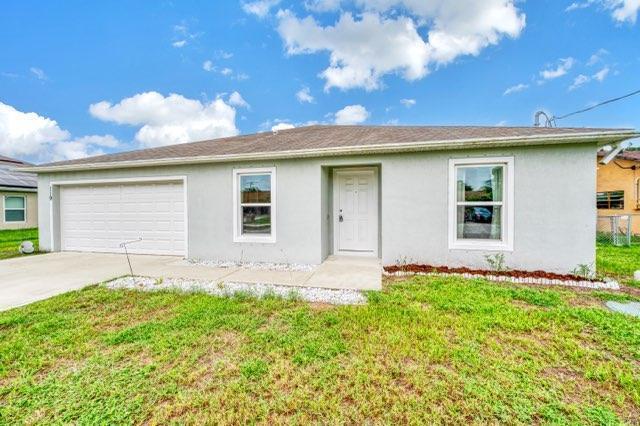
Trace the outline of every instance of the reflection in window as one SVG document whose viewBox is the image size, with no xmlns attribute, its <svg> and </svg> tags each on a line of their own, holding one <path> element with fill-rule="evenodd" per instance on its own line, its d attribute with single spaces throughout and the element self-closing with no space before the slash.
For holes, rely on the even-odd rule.
<svg viewBox="0 0 640 426">
<path fill-rule="evenodd" d="M 254 174 L 252 173 L 239 174 L 240 208 L 240 235 L 270 236 L 272 232 L 271 219 L 272 202 L 271 191 L 272 173 L 266 173 Z"/>
<path fill-rule="evenodd" d="M 271 207 L 256 207 L 242 206 L 242 234 L 271 234 Z"/>
<path fill-rule="evenodd" d="M 456 234 L 458 239 L 502 240 L 503 236 L 503 223 L 504 177 L 505 165 L 500 165 L 481 166 L 456 166 Z"/>
<path fill-rule="evenodd" d="M 240 175 L 241 196 L 241 202 L 246 204 L 265 203 L 271 203 L 271 176 L 268 174 L 263 174 L 261 175 Z"/>
</svg>

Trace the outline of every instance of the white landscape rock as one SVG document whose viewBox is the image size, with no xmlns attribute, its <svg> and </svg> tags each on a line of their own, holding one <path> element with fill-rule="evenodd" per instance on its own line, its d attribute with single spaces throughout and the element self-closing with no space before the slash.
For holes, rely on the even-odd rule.
<svg viewBox="0 0 640 426">
<path fill-rule="evenodd" d="M 414 275 L 437 276 L 445 277 L 450 276 L 457 276 L 469 279 L 473 279 L 478 278 L 496 282 L 506 282 L 527 284 L 552 285 L 598 289 L 607 289 L 616 290 L 620 289 L 619 283 L 614 280 L 606 278 L 602 281 L 580 280 L 582 281 L 553 279 L 532 277 L 521 278 L 501 275 L 488 275 L 469 273 L 459 273 L 421 272 L 399 271 L 390 273 L 385 271 L 383 275 L 390 276 L 409 276 Z"/>
<path fill-rule="evenodd" d="M 245 294 L 259 298 L 267 296 L 273 296 L 310 302 L 316 302 L 340 305 L 358 305 L 365 304 L 368 299 L 358 290 L 334 289 L 311 287 L 297 287 L 281 285 L 232 282 L 221 282 L 189 279 L 173 278 L 160 279 L 135 276 L 137 277 L 123 277 L 105 283 L 106 287 L 112 289 L 125 289 L 145 291 L 178 291 L 188 293 L 200 292 L 221 297 L 228 297 L 237 294 Z"/>
<path fill-rule="evenodd" d="M 244 269 L 257 270 L 283 271 L 290 272 L 311 272 L 315 270 L 318 265 L 307 264 L 285 263 L 255 262 L 232 261 L 226 260 L 211 260 L 187 259 L 183 261 L 188 265 L 194 265 L 221 268 L 232 268 L 236 267 Z"/>
</svg>

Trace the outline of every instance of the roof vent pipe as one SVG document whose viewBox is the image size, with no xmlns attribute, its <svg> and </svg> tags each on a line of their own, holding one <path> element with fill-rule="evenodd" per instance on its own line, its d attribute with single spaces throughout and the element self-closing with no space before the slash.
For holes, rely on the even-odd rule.
<svg viewBox="0 0 640 426">
<path fill-rule="evenodd" d="M 555 127 L 555 120 L 553 117 L 549 117 L 549 115 L 545 112 L 541 110 L 540 110 L 535 113 L 534 120 L 534 127 L 541 127 L 540 118 L 540 117 L 544 115 L 545 121 L 544 127 Z"/>
</svg>

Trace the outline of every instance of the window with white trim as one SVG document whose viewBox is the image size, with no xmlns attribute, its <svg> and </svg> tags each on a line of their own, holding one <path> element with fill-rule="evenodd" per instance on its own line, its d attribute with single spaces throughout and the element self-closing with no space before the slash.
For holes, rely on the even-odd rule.
<svg viewBox="0 0 640 426">
<path fill-rule="evenodd" d="M 450 160 L 450 248 L 500 250 L 513 250 L 513 158 L 483 158 L 481 159 L 468 159 Z"/>
<path fill-rule="evenodd" d="M 22 196 L 4 196 L 4 221 L 8 223 L 13 222 L 26 222 L 26 197 Z"/>
<path fill-rule="evenodd" d="M 234 170 L 234 242 L 275 242 L 275 168 L 257 168 L 255 169 L 248 169 Z"/>
</svg>

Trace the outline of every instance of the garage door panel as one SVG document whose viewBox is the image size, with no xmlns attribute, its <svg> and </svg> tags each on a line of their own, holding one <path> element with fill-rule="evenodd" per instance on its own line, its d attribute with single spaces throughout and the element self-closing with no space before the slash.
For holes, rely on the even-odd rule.
<svg viewBox="0 0 640 426">
<path fill-rule="evenodd" d="M 183 185 L 179 183 L 146 183 L 136 184 L 101 185 L 66 187 L 61 188 L 61 227 L 62 249 L 73 251 L 99 251 L 122 252 L 119 243 L 143 238 L 141 242 L 131 244 L 129 248 L 131 253 L 186 255 L 184 214 L 185 210 Z"/>
</svg>

